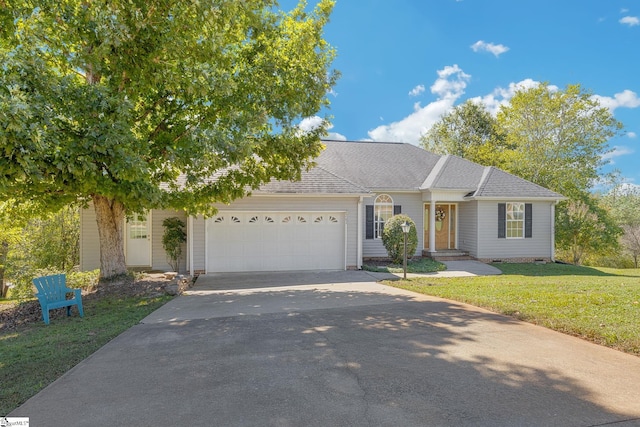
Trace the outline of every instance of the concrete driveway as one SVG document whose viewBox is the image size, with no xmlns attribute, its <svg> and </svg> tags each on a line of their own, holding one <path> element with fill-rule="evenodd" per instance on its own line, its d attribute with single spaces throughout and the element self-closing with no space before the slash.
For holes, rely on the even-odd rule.
<svg viewBox="0 0 640 427">
<path fill-rule="evenodd" d="M 171 425 L 200 426 L 553 426 L 640 425 L 640 359 L 577 339 L 459 303 L 423 296 L 375 283 L 379 276 L 363 272 L 323 272 L 319 273 L 274 273 L 201 276 L 190 293 L 176 298 L 121 335 L 9 415 L 30 417 L 31 426 L 148 426 Z"/>
</svg>

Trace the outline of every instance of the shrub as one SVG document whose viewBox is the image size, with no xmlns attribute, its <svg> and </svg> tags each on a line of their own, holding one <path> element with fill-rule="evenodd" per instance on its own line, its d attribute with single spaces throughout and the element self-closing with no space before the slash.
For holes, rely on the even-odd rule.
<svg viewBox="0 0 640 427">
<path fill-rule="evenodd" d="M 415 224 L 411 218 L 406 215 L 400 214 L 392 217 L 386 222 L 383 231 L 382 240 L 389 256 L 393 262 L 399 264 L 403 263 L 404 253 L 404 234 L 401 226 L 406 221 L 411 227 L 407 237 L 407 258 L 410 259 L 415 252 L 418 244 L 417 232 Z"/>
<path fill-rule="evenodd" d="M 185 223 L 177 217 L 170 217 L 163 220 L 164 233 L 162 241 L 167 257 L 168 262 L 174 271 L 178 271 L 179 264 L 179 260 L 182 254 L 182 246 L 185 241 L 186 243 Z"/>
<path fill-rule="evenodd" d="M 74 271 L 70 272 L 66 272 L 53 268 L 30 270 L 32 269 L 25 268 L 13 272 L 13 284 L 10 297 L 22 301 L 34 298 L 35 292 L 35 288 L 32 283 L 33 278 L 51 275 L 62 274 L 66 274 L 66 283 L 67 287 L 76 289 L 91 290 L 97 286 L 99 275 L 99 270 L 95 270 L 86 272 L 80 272 Z"/>
</svg>

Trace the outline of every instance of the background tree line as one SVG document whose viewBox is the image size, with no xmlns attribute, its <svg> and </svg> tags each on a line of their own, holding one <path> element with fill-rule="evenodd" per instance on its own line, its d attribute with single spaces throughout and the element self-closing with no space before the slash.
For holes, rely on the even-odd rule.
<svg viewBox="0 0 640 427">
<path fill-rule="evenodd" d="M 0 283 L 9 282 L 13 284 L 11 296 L 21 298 L 32 297 L 31 279 L 40 273 L 51 273 L 55 272 L 70 273 L 79 263 L 79 240 L 80 228 L 78 207 L 68 206 L 55 213 L 39 217 L 34 217 L 26 221 L 18 221 L 14 218 L 3 217 L 0 221 Z"/>
<path fill-rule="evenodd" d="M 421 144 L 425 149 L 441 154 L 452 154 L 488 166 L 494 166 L 564 195 L 567 199 L 558 205 L 556 211 L 556 245 L 561 259 L 577 264 L 585 262 L 621 266 L 637 265 L 640 242 L 640 201 L 638 189 L 632 186 L 614 185 L 612 191 L 602 194 L 593 193 L 593 187 L 602 182 L 617 182 L 616 173 L 602 174 L 602 168 L 607 162 L 604 155 L 611 151 L 607 142 L 622 131 L 623 125 L 604 107 L 579 85 L 569 85 L 562 91 L 545 83 L 532 87 L 519 89 L 508 104 L 503 104 L 494 117 L 483 104 L 467 101 L 444 115 L 421 139 Z"/>
</svg>

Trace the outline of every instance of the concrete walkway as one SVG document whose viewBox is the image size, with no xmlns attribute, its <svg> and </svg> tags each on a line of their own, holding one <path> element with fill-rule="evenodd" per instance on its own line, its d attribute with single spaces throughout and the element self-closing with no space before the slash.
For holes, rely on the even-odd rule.
<svg viewBox="0 0 640 427">
<path fill-rule="evenodd" d="M 132 328 L 123 333 L 9 415 L 30 417 L 31 426 L 150 426 L 169 425 L 214 426 L 640 426 L 640 359 L 575 338 L 459 303 L 420 295 L 375 283 L 368 272 L 313 273 L 218 274 L 201 276 L 190 293 L 174 299 Z"/>
<path fill-rule="evenodd" d="M 502 274 L 501 270 L 491 265 L 479 261 L 471 260 L 463 260 L 461 261 L 443 261 L 441 262 L 447 266 L 446 270 L 430 273 L 407 273 L 407 278 L 416 277 L 466 277 L 485 276 L 498 275 Z M 402 277 L 404 273 L 394 273 L 397 277 Z"/>
</svg>

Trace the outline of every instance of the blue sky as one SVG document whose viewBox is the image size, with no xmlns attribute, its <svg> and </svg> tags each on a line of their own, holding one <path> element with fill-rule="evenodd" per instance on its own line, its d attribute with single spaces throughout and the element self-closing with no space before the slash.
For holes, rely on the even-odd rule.
<svg viewBox="0 0 640 427">
<path fill-rule="evenodd" d="M 343 74 L 330 97 L 331 107 L 326 113 L 332 116 L 331 137 L 336 139 L 417 142 L 420 136 L 445 112 L 469 99 L 482 100 L 491 111 L 496 111 L 500 103 L 508 102 L 516 86 L 545 82 L 563 89 L 567 84 L 578 84 L 592 93 L 625 125 L 625 134 L 609 141 L 614 150 L 608 157 L 611 163 L 604 171 L 618 168 L 626 181 L 640 185 L 640 0 L 539 0 L 535 1 L 491 0 L 337 0 L 331 20 L 325 30 L 325 39 L 337 49 L 337 58 L 333 66 Z M 287 10 L 288 0 L 281 6 Z"/>
</svg>

